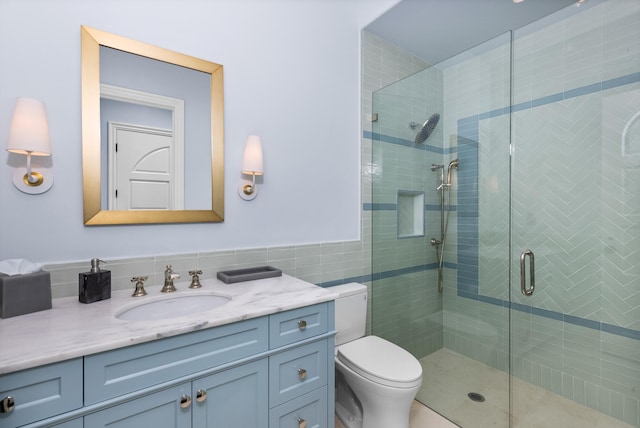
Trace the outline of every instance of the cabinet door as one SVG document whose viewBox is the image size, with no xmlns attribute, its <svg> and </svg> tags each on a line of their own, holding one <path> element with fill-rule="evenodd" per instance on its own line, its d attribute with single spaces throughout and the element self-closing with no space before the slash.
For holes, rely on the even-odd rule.
<svg viewBox="0 0 640 428">
<path fill-rule="evenodd" d="M 267 358 L 257 361 L 220 372 L 193 382 L 192 395 L 194 399 L 193 408 L 193 426 L 198 428 L 235 427 L 268 428 L 268 367 Z"/>
<path fill-rule="evenodd" d="M 12 397 L 14 409 L 7 413 L 0 413 L 0 427 L 15 427 L 25 425 L 32 422 L 44 419 L 82 407 L 82 358 L 75 359 L 29 369 L 0 376 L 0 401 Z"/>
<path fill-rule="evenodd" d="M 191 411 L 192 405 L 181 406 L 181 399 L 183 395 L 189 396 L 191 383 L 186 383 L 178 386 L 156 392 L 104 410 L 85 416 L 84 423 L 85 427 L 98 428 L 106 427 L 113 428 L 138 428 L 143 427 L 166 428 L 191 428 Z"/>
</svg>

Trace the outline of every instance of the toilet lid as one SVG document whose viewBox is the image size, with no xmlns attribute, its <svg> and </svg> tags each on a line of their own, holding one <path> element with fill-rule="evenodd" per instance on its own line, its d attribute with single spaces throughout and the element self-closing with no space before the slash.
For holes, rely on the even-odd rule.
<svg viewBox="0 0 640 428">
<path fill-rule="evenodd" d="M 415 357 L 405 350 L 390 342 L 376 336 L 368 336 L 349 342 L 338 347 L 337 358 L 350 369 L 370 380 L 387 386 L 403 388 L 407 388 L 420 385 L 422 377 L 422 367 Z"/>
</svg>

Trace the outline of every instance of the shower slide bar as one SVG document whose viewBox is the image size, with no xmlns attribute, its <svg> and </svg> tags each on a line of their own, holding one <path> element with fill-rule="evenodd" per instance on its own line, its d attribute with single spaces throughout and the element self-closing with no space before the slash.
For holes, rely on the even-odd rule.
<svg viewBox="0 0 640 428">
<path fill-rule="evenodd" d="M 534 254 L 531 250 L 527 249 L 522 252 L 520 256 L 520 265 L 521 287 L 521 293 L 526 296 L 532 296 L 535 290 L 535 271 Z M 525 264 L 526 266 L 526 258 L 529 257 L 530 261 L 529 265 L 530 275 L 530 287 L 527 288 L 526 271 Z"/>
</svg>

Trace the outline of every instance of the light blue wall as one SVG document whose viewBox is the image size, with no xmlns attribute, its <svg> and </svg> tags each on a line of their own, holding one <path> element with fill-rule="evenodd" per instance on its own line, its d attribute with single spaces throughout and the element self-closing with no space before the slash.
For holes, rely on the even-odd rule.
<svg viewBox="0 0 640 428">
<path fill-rule="evenodd" d="M 51 135 L 54 187 L 44 195 L 28 196 L 19 192 L 11 182 L 12 167 L 25 161 L 0 149 L 0 240 L 0 259 L 23 258 L 42 263 L 66 263 L 98 257 L 108 259 L 360 240 L 360 147 L 359 143 L 360 29 L 394 4 L 395 0 L 314 1 L 292 2 L 287 0 L 257 1 L 129 1 L 85 0 L 35 1 L 7 0 L 0 2 L 0 53 L 6 66 L 0 80 L 0 130 L 7 130 L 16 96 L 30 96 L 46 103 Z M 82 219 L 80 37 L 81 24 L 219 63 L 225 66 L 225 222 L 220 224 L 84 227 Z M 241 159 L 246 139 L 248 134 L 261 134 L 264 151 L 265 172 L 257 199 L 247 203 L 237 196 Z"/>
</svg>

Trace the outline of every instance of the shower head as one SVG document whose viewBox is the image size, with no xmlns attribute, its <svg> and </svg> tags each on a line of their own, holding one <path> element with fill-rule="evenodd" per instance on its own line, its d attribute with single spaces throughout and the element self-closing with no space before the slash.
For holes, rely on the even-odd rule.
<svg viewBox="0 0 640 428">
<path fill-rule="evenodd" d="M 436 113 L 428 118 L 424 123 L 417 134 L 414 140 L 415 144 L 420 144 L 425 142 L 429 137 L 432 133 L 436 127 L 440 119 L 440 115 Z M 416 127 L 412 122 L 412 128 Z"/>
</svg>

